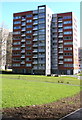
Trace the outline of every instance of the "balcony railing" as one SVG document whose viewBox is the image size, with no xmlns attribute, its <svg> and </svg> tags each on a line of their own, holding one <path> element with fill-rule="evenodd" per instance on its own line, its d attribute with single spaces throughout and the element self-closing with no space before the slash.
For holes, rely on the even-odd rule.
<svg viewBox="0 0 82 120">
<path fill-rule="evenodd" d="M 33 58 L 37 58 L 39 56 L 35 55 L 34 54 Z"/>
<path fill-rule="evenodd" d="M 38 14 L 38 12 L 39 11 L 35 10 L 34 9 L 33 14 Z"/>
<path fill-rule="evenodd" d="M 59 64 L 63 64 L 63 60 L 62 62 L 57 63 Z"/>
<path fill-rule="evenodd" d="M 36 44 L 34 44 L 33 47 L 38 47 L 38 45 Z"/>
<path fill-rule="evenodd" d="M 21 42 L 25 42 L 25 39 L 22 39 Z"/>
<path fill-rule="evenodd" d="M 23 36 L 25 36 L 25 34 L 20 35 Z"/>
<path fill-rule="evenodd" d="M 32 51 L 34 52 L 38 52 L 38 50 L 36 49 L 34 50 Z"/>
<path fill-rule="evenodd" d="M 34 16 L 33 19 L 38 19 L 38 16 Z"/>
<path fill-rule="evenodd" d="M 22 60 L 21 64 L 25 64 L 24 60 L 23 62 Z"/>
<path fill-rule="evenodd" d="M 33 41 L 37 41 L 39 39 L 35 38 L 34 37 Z"/>
<path fill-rule="evenodd" d="M 25 44 L 21 46 L 21 47 L 25 47 Z"/>
<path fill-rule="evenodd" d="M 22 50 L 21 53 L 25 53 L 25 50 Z"/>
<path fill-rule="evenodd" d="M 22 55 L 21 58 L 25 58 L 25 55 Z"/>
<path fill-rule="evenodd" d="M 37 64 L 39 62 L 35 61 L 34 60 L 33 64 Z"/>
<path fill-rule="evenodd" d="M 34 27 L 33 30 L 38 30 L 38 27 Z"/>
</svg>

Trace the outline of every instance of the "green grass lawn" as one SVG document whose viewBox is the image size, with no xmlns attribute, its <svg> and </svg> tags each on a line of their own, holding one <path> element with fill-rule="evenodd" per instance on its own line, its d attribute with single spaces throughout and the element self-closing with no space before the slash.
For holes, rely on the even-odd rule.
<svg viewBox="0 0 82 120">
<path fill-rule="evenodd" d="M 41 104 L 53 102 L 69 96 L 71 96 L 79 92 L 80 91 L 80 87 L 78 86 L 62 85 L 64 84 L 49 83 L 43 81 L 48 81 L 57 82 L 59 80 L 70 81 L 70 83 L 77 84 L 79 84 L 78 79 L 76 81 L 76 78 L 62 77 L 51 77 L 41 76 L 25 75 L 20 75 L 20 78 L 19 75 L 3 75 L 2 80 L 2 107 L 4 108 L 24 106 L 31 105 Z M 38 81 L 40 82 L 37 82 Z"/>
<path fill-rule="evenodd" d="M 45 76 L 33 75 L 17 75 L 9 74 L 11 75 L 6 74 L 2 76 L 4 77 L 2 78 L 14 79 L 18 79 L 23 80 L 32 81 L 45 82 L 55 82 L 56 83 L 60 82 L 61 83 L 62 82 L 66 84 L 69 82 L 69 84 L 78 85 L 80 85 L 80 80 L 76 78 L 72 77 L 64 76 L 59 77 L 55 77 L 47 76 L 49 77 Z"/>
</svg>

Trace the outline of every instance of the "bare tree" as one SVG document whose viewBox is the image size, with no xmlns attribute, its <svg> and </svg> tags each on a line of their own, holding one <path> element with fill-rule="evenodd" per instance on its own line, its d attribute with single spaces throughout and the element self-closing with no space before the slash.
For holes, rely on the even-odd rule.
<svg viewBox="0 0 82 120">
<path fill-rule="evenodd" d="M 7 28 L 6 30 L 6 28 L 3 23 L 0 28 L 0 69 L 1 69 L 5 70 L 6 62 L 6 51 L 7 45 L 6 47 L 7 43 L 7 40 L 9 32 Z"/>
</svg>

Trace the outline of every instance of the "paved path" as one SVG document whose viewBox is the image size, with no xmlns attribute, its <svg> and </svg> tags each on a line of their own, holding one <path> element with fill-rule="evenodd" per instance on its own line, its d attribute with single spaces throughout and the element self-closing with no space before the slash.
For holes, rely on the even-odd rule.
<svg viewBox="0 0 82 120">
<path fill-rule="evenodd" d="M 66 116 L 58 120 L 82 120 L 82 108 L 80 109 L 75 111 L 70 114 L 69 114 Z"/>
</svg>

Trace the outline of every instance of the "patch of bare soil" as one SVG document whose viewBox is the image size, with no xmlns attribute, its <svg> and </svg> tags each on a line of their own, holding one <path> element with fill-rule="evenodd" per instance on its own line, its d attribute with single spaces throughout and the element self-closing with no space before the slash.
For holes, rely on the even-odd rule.
<svg viewBox="0 0 82 120">
<path fill-rule="evenodd" d="M 36 105 L 23 107 L 7 108 L 3 109 L 2 111 L 3 115 L 2 120 L 58 120 L 64 116 L 80 108 L 80 93 L 76 95 L 75 95 L 72 97 L 68 97 L 63 99 L 56 102 L 51 103 L 42 105 Z"/>
</svg>

